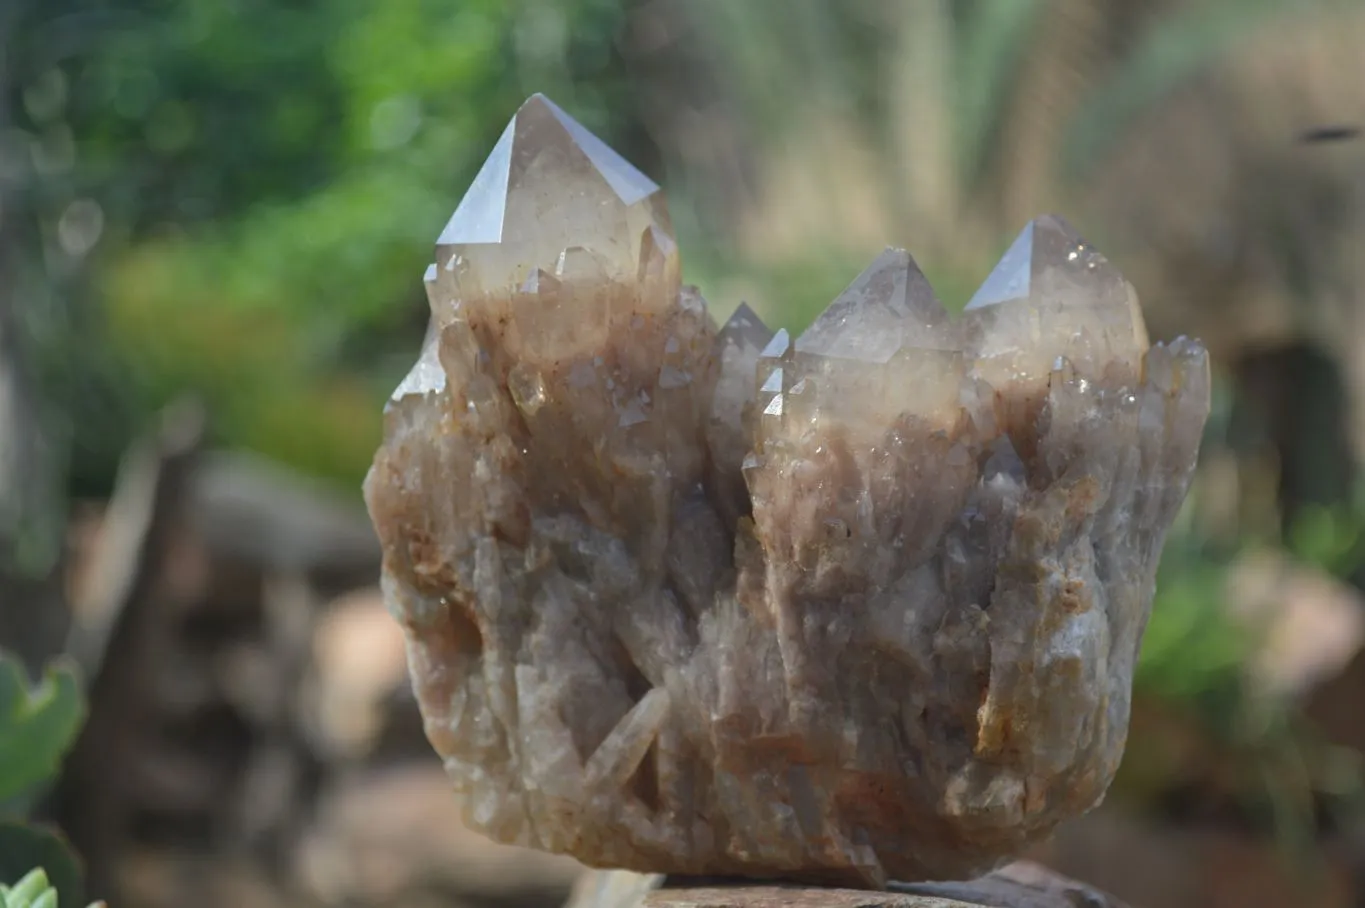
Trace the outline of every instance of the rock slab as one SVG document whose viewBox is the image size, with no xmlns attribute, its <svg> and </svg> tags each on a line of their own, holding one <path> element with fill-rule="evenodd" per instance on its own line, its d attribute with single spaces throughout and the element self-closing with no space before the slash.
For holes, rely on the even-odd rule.
<svg viewBox="0 0 1365 908">
<path fill-rule="evenodd" d="M 894 892 L 870 893 L 866 891 L 758 883 L 725 884 L 617 871 L 590 873 L 580 879 L 566 908 L 809 908 L 1125 908 L 1117 899 L 1092 887 L 1070 880 L 1029 862 L 1017 862 L 978 880 L 956 883 L 897 885 Z"/>
</svg>

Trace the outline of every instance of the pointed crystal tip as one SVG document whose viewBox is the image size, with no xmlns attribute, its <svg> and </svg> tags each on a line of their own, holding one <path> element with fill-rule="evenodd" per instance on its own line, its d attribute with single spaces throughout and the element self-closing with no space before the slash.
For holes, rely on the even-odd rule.
<svg viewBox="0 0 1365 908">
<path fill-rule="evenodd" d="M 796 342 L 797 352 L 867 362 L 886 362 L 902 348 L 947 349 L 953 345 L 946 334 L 947 314 L 921 270 L 906 250 L 888 248 L 834 300 Z"/>
<path fill-rule="evenodd" d="M 748 304 L 742 301 L 718 333 L 718 343 L 723 346 L 732 344 L 741 347 L 750 347 L 760 352 L 772 341 L 773 334 Z"/>
<path fill-rule="evenodd" d="M 671 224 L 660 187 L 543 94 L 532 95 L 513 116 L 438 239 L 438 245 L 446 254 L 458 252 L 476 268 L 479 286 L 488 291 L 518 283 L 530 267 L 550 268 L 566 246 L 584 246 L 609 264 L 612 275 L 638 276 L 643 242 L 652 244 L 653 255 L 666 263 L 655 270 L 670 275 L 676 270 L 665 266 L 677 258 Z"/>
<path fill-rule="evenodd" d="M 1130 371 L 1149 343 L 1136 292 L 1116 268 L 1058 215 L 1044 215 L 1027 224 L 968 303 L 963 318 L 981 357 L 1010 360 L 1002 369 L 1013 374 L 1037 375 L 1062 353 L 1088 374 L 1113 362 L 1122 362 Z"/>
<path fill-rule="evenodd" d="M 966 310 L 974 310 L 1009 302 L 1028 299 L 1034 291 L 1034 284 L 1047 269 L 1067 267 L 1117 275 L 1117 271 L 1060 216 L 1048 214 L 1038 217 L 1025 226 L 966 306 Z"/>
<path fill-rule="evenodd" d="M 438 240 L 440 245 L 499 242 L 503 240 L 509 194 L 545 154 L 568 158 L 583 157 L 614 192 L 622 204 L 631 205 L 658 191 L 658 186 L 565 112 L 545 95 L 537 92 L 527 99 L 513 116 Z M 581 166 L 582 161 L 565 162 Z"/>
</svg>

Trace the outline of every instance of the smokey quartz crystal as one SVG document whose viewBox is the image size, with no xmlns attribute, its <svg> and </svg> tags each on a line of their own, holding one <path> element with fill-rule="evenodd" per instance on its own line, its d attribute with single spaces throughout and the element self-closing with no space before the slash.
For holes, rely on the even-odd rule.
<svg viewBox="0 0 1365 908">
<path fill-rule="evenodd" d="M 1210 401 L 1207 353 L 1194 341 L 1149 346 L 1134 288 L 1059 217 L 1028 225 L 960 317 L 949 317 L 908 252 L 887 249 L 797 338 L 769 329 L 744 305 L 719 329 L 697 289 L 681 285 L 678 249 L 660 188 L 539 94 L 517 112 L 440 238 L 426 282 L 433 317 L 427 344 L 387 408 L 385 438 L 364 489 L 384 550 L 384 594 L 407 633 L 411 672 L 431 742 L 443 759 L 470 826 L 499 841 L 569 854 L 590 865 L 663 873 L 755 876 L 878 887 L 890 880 L 966 879 L 996 867 L 1102 799 L 1124 751 L 1132 679 L 1164 537 L 1187 491 Z"/>
</svg>

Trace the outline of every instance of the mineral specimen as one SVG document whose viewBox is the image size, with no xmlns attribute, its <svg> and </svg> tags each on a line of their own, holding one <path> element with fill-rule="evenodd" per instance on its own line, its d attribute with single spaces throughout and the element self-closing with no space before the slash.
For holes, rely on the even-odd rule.
<svg viewBox="0 0 1365 908">
<path fill-rule="evenodd" d="M 431 739 L 464 803 L 468 823 L 497 840 L 570 854 L 591 865 L 670 873 L 762 876 L 879 887 L 888 880 L 963 879 L 994 868 L 1102 798 L 1124 750 L 1132 676 L 1165 533 L 1186 494 L 1210 400 L 1207 354 L 1189 339 L 1149 347 L 1134 291 L 1110 264 L 1055 216 L 1030 223 L 959 319 L 947 315 L 909 254 L 888 249 L 797 339 L 769 330 L 744 306 L 718 331 L 696 289 L 681 286 L 677 249 L 660 189 L 543 96 L 520 108 L 442 235 L 427 280 L 433 327 L 420 358 L 387 407 L 385 440 L 366 483 L 366 498 L 385 550 L 384 591 L 407 632 L 411 672 Z"/>
</svg>

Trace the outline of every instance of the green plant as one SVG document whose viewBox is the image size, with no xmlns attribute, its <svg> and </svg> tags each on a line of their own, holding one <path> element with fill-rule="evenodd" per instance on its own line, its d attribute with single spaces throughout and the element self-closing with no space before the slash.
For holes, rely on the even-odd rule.
<svg viewBox="0 0 1365 908">
<path fill-rule="evenodd" d="M 42 868 L 31 871 L 10 888 L 0 883 L 0 908 L 59 908 L 59 892 L 50 882 Z M 104 903 L 94 903 L 100 906 Z"/>
<path fill-rule="evenodd" d="M 11 888 L 0 884 L 0 908 L 55 908 L 60 892 L 68 905 L 81 903 L 83 885 L 81 867 L 63 838 L 54 830 L 25 821 L 31 805 L 60 768 L 61 760 L 76 738 L 86 712 L 81 689 L 72 667 L 60 661 L 50 666 L 36 687 L 32 687 L 21 662 L 0 650 L 0 880 L 19 879 Z"/>
<path fill-rule="evenodd" d="M 41 868 L 32 871 L 12 887 L 0 885 L 0 908 L 54 908 L 58 905 L 57 891 L 51 887 L 46 875 Z"/>
<path fill-rule="evenodd" d="M 0 806 L 18 799 L 56 773 L 61 758 L 73 742 L 82 722 L 84 710 L 80 688 L 73 669 L 64 663 L 57 663 L 50 667 L 36 688 L 30 690 L 23 666 L 16 659 L 0 654 Z"/>
</svg>

